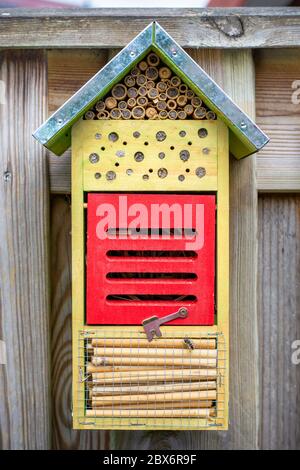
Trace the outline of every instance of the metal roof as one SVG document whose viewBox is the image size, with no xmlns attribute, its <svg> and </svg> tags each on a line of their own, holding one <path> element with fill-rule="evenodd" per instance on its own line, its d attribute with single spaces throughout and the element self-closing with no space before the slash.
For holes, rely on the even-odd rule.
<svg viewBox="0 0 300 470">
<path fill-rule="evenodd" d="M 108 92 L 115 83 L 119 82 L 128 71 L 151 50 L 155 51 L 184 82 L 217 114 L 218 118 L 222 119 L 230 129 L 230 151 L 237 159 L 245 157 L 259 150 L 270 140 L 251 119 L 248 115 L 243 112 L 214 81 L 172 38 L 157 22 L 152 22 L 95 75 L 77 92 L 34 132 L 33 136 L 41 143 L 56 154 L 60 155 L 71 146 L 71 128 L 76 121 L 81 118 L 83 114 Z"/>
</svg>

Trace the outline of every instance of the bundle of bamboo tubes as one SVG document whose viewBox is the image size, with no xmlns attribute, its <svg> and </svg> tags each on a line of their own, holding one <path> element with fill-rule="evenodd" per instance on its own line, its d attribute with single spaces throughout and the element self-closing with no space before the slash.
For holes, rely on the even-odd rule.
<svg viewBox="0 0 300 470">
<path fill-rule="evenodd" d="M 128 339 L 113 339 L 100 338 L 89 340 L 87 347 L 86 379 L 86 416 L 106 417 L 113 416 L 124 417 L 128 416 L 143 417 L 179 417 L 204 418 L 208 419 L 216 417 L 217 384 L 217 347 L 215 338 L 204 338 L 185 341 L 179 338 L 154 340 L 151 344 L 145 339 L 134 338 Z"/>
<path fill-rule="evenodd" d="M 178 76 L 174 75 L 170 68 L 164 65 L 156 54 L 151 51 L 145 59 L 138 63 L 122 81 L 114 86 L 111 91 L 94 105 L 94 107 L 86 112 L 84 118 L 87 120 L 118 119 L 134 119 L 138 120 L 143 119 L 203 119 L 212 120 L 216 119 L 215 113 L 207 108 L 199 97 L 194 95 L 194 93 Z"/>
</svg>

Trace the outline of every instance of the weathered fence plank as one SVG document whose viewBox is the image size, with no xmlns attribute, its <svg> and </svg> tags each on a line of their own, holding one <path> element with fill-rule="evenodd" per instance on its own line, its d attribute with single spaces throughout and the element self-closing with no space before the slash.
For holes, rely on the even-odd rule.
<svg viewBox="0 0 300 470">
<path fill-rule="evenodd" d="M 268 145 L 257 154 L 257 183 L 259 191 L 282 191 L 300 191 L 300 92 L 300 49 L 294 49 L 284 50 L 264 50 L 255 52 L 256 78 L 256 88 L 257 122 L 270 138 Z"/>
<path fill-rule="evenodd" d="M 49 48 L 56 47 L 105 48 L 123 47 L 151 21 L 156 20 L 184 47 L 226 48 L 293 47 L 300 45 L 300 10 L 295 8 L 272 8 L 242 8 L 222 9 L 218 8 L 202 9 L 156 9 L 154 14 L 153 9 L 74 9 L 70 10 L 54 9 L 29 10 L 23 9 L 0 9 L 0 39 L 1 47 L 16 48 L 14 47 Z"/>
<path fill-rule="evenodd" d="M 53 409 L 52 433 L 53 433 L 52 445 L 54 449 L 104 449 L 108 447 L 108 433 L 104 431 L 81 431 L 72 429 L 71 397 L 72 377 L 72 335 L 71 316 L 72 310 L 71 287 L 71 219 L 70 201 L 61 195 L 53 198 L 51 206 L 51 280 L 52 288 L 51 311 L 51 348 L 52 370 L 52 387 Z"/>
<path fill-rule="evenodd" d="M 261 404 L 261 448 L 266 449 L 300 449 L 300 364 L 292 361 L 292 354 L 297 352 L 293 347 L 293 342 L 300 339 L 300 269 L 300 197 L 292 195 L 262 195 L 259 199 L 259 285 L 258 293 L 260 344 Z M 299 361 L 300 355 L 298 351 L 295 358 Z M 299 343 L 296 347 L 299 352 Z"/>
<path fill-rule="evenodd" d="M 47 62 L 45 52 L 7 51 L 0 54 L 0 76 L 2 88 L 5 92 L 1 95 L 0 114 L 1 125 L 0 130 L 1 153 L 0 166 L 0 291 L 1 295 L 0 310 L 0 339 L 6 343 L 7 363 L 0 366 L 1 379 L 0 384 L 0 447 L 7 449 L 45 449 L 50 447 L 50 403 L 49 310 L 48 243 L 48 185 L 47 162 L 44 149 L 31 138 L 31 131 L 46 118 L 47 75 L 46 77 Z"/>
<path fill-rule="evenodd" d="M 258 403 L 259 398 L 258 377 L 258 343 L 256 298 L 257 262 L 257 198 L 255 172 L 255 157 L 250 157 L 241 161 L 231 160 L 230 171 L 230 277 L 230 324 L 231 336 L 230 345 L 230 427 L 228 432 L 203 431 L 199 432 L 170 432 L 164 433 L 152 432 L 117 432 L 113 434 L 112 447 L 119 449 L 136 449 L 140 448 L 161 449 L 256 449 L 258 445 L 258 430 L 259 426 Z M 251 51 L 190 51 L 191 55 L 223 87 L 244 110 L 254 117 L 255 109 L 254 70 Z"/>
</svg>

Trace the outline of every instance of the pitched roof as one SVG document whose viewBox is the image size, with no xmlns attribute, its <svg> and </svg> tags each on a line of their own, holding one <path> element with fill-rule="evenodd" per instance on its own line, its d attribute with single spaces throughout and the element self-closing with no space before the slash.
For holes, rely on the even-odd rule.
<svg viewBox="0 0 300 470">
<path fill-rule="evenodd" d="M 68 100 L 47 120 L 32 135 L 41 143 L 56 154 L 61 155 L 71 144 L 71 127 L 82 115 L 110 90 L 113 85 L 121 80 L 128 71 L 151 50 L 155 51 L 177 75 L 181 77 L 205 103 L 217 114 L 218 118 L 222 119 L 230 129 L 230 151 L 237 159 L 245 157 L 259 150 L 270 140 L 260 129 L 227 95 L 212 79 L 170 36 L 157 22 L 152 22 L 124 48 L 105 66 Z"/>
</svg>

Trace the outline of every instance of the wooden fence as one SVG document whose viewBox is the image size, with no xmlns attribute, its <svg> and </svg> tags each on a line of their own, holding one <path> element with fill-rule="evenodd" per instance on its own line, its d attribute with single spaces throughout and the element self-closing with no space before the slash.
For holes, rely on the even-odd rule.
<svg viewBox="0 0 300 470">
<path fill-rule="evenodd" d="M 139 449 L 213 449 L 300 448 L 300 367 L 291 363 L 292 342 L 300 337 L 300 195 L 300 105 L 292 98 L 296 80 L 300 80 L 300 9 L 244 9 L 229 10 L 163 10 L 153 13 L 148 10 L 117 11 L 101 10 L 52 11 L 0 10 L 0 146 L 1 150 L 0 169 L 0 352 L 0 448 L 29 449 Z M 272 140 L 257 156 L 238 162 L 232 159 L 230 165 L 231 324 L 230 427 L 229 432 L 122 432 L 74 431 L 71 426 L 71 315 L 70 151 L 60 158 L 47 153 L 31 136 L 32 131 L 109 60 L 112 55 L 153 19 L 157 19 L 209 74 L 252 116 L 256 115 L 257 122 Z"/>
</svg>

